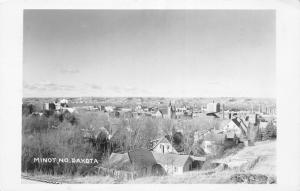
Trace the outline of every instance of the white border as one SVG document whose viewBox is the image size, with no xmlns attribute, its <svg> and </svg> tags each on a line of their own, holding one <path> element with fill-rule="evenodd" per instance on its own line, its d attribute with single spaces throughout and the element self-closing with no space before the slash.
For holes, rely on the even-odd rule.
<svg viewBox="0 0 300 191">
<path fill-rule="evenodd" d="M 300 151 L 299 147 L 300 123 L 300 94 L 299 96 L 300 83 L 300 2 L 296 0 L 209 0 L 198 1 L 196 0 L 188 0 L 184 1 L 176 0 L 114 0 L 116 1 L 102 0 L 98 1 L 94 0 L 40 0 L 12 1 L 0 1 L 0 73 L 0 100 L 1 105 L 0 114 L 1 126 L 0 151 L 0 190 L 17 190 L 22 189 L 55 190 L 70 189 L 74 190 L 83 189 L 92 189 L 117 190 L 121 189 L 146 190 L 154 190 L 169 189 L 182 191 L 186 189 L 225 190 L 233 189 L 246 190 L 300 190 Z M 21 184 L 20 180 L 21 138 L 21 122 L 22 86 L 22 34 L 23 24 L 22 14 L 23 9 L 276 9 L 277 43 L 277 94 L 278 116 L 278 142 L 277 152 L 278 156 L 277 160 L 278 168 L 277 172 L 278 180 L 278 185 L 225 185 L 203 184 L 192 185 L 188 184 L 182 185 L 89 185 L 29 185 Z"/>
</svg>

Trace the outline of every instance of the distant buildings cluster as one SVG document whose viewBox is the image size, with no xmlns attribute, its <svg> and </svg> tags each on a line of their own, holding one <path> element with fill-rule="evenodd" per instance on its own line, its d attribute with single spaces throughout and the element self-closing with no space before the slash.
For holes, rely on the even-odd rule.
<svg viewBox="0 0 300 191">
<path fill-rule="evenodd" d="M 202 106 L 200 108 L 195 106 L 193 107 L 184 105 L 177 107 L 170 102 L 167 106 L 150 106 L 138 105 L 134 108 L 124 107 L 118 107 L 110 105 L 100 105 L 69 107 L 69 101 L 65 98 L 54 102 L 44 103 L 43 108 L 46 111 L 51 111 L 62 112 L 67 111 L 72 112 L 82 109 L 90 111 L 101 112 L 105 113 L 110 117 L 121 118 L 133 118 L 146 117 L 170 119 L 174 119 L 178 120 L 205 117 L 211 119 L 219 119 L 218 125 L 212 125 L 210 129 L 198 130 L 193 132 L 194 143 L 193 148 L 196 144 L 200 143 L 205 155 L 201 157 L 193 155 L 192 153 L 181 153 L 176 150 L 171 140 L 166 137 L 162 137 L 158 139 L 149 142 L 150 147 L 142 149 L 135 149 L 125 153 L 112 153 L 109 160 L 110 168 L 117 170 L 124 170 L 124 166 L 129 166 L 140 176 L 161 174 L 182 174 L 183 172 L 201 168 L 205 160 L 205 156 L 213 153 L 214 147 L 218 144 L 223 144 L 226 140 L 237 143 L 242 142 L 247 146 L 250 139 L 249 135 L 252 128 L 265 129 L 269 124 L 276 125 L 276 110 L 260 105 L 258 111 L 254 111 L 253 106 L 251 110 L 243 111 L 237 111 L 225 110 L 224 104 L 212 102 L 207 104 L 206 107 Z M 83 130 L 84 134 L 84 138 L 95 139 L 100 132 L 105 132 L 110 140 L 111 134 L 103 127 L 98 127 L 88 130 Z M 177 132 L 183 133 L 184 129 L 176 128 Z"/>
<path fill-rule="evenodd" d="M 53 102 L 45 103 L 43 105 L 43 110 L 46 111 L 50 111 L 63 112 L 67 111 L 71 113 L 72 113 L 76 110 L 75 109 L 68 106 L 68 102 L 70 102 L 66 99 L 64 99 L 58 100 L 57 98 L 57 100 Z"/>
</svg>

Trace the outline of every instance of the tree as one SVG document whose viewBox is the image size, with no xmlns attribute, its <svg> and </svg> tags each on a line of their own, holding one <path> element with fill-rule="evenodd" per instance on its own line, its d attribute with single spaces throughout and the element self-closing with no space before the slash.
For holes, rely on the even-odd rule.
<svg viewBox="0 0 300 191">
<path fill-rule="evenodd" d="M 27 116 L 31 114 L 35 111 L 36 111 L 36 107 L 32 104 L 22 104 L 22 115 L 23 115 Z"/>
</svg>

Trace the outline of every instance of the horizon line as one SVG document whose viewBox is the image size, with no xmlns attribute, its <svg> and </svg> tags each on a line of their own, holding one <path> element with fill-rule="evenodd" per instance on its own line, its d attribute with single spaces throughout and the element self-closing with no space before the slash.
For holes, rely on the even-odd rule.
<svg viewBox="0 0 300 191">
<path fill-rule="evenodd" d="M 204 99 L 213 98 L 246 98 L 263 99 L 277 99 L 277 97 L 268 97 L 250 96 L 177 96 L 179 97 L 175 96 L 48 96 L 50 97 L 44 96 L 24 96 L 22 97 L 23 99 L 30 98 L 167 98 L 172 99 L 191 98 L 206 98 Z"/>
</svg>

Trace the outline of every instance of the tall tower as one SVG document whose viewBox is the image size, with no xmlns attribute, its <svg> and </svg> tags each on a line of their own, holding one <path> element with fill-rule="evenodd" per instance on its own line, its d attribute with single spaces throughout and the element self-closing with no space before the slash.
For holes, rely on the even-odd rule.
<svg viewBox="0 0 300 191">
<path fill-rule="evenodd" d="M 168 107 L 168 114 L 167 112 L 168 118 L 170 118 L 171 120 L 172 114 L 172 105 L 170 100 Z"/>
</svg>

